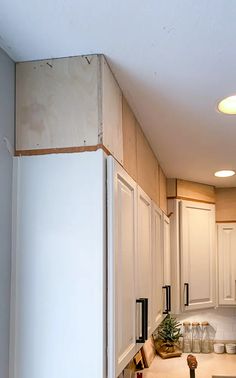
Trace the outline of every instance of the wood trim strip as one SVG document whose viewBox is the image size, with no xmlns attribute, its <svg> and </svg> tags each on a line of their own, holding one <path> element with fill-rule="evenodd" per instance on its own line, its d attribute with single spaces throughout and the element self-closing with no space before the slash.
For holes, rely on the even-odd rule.
<svg viewBox="0 0 236 378">
<path fill-rule="evenodd" d="M 226 221 L 223 220 L 221 221 L 216 221 L 216 223 L 236 223 L 236 220 L 224 220 Z"/>
<path fill-rule="evenodd" d="M 198 202 L 211 204 L 215 204 L 216 203 L 212 201 L 200 200 L 195 198 L 191 198 L 180 196 L 175 197 L 178 199 L 182 199 L 185 200 Z"/>
<path fill-rule="evenodd" d="M 93 151 L 97 151 L 98 149 L 102 149 L 107 155 L 111 155 L 111 154 L 105 146 L 101 144 L 97 144 L 99 145 L 90 146 L 72 147 L 53 148 L 45 149 L 24 150 L 15 150 L 15 156 L 29 156 L 40 155 L 51 154 L 68 153 L 89 152 Z"/>
<path fill-rule="evenodd" d="M 210 204 L 215 204 L 215 202 L 209 201 L 201 200 L 194 198 L 185 197 L 181 196 L 176 196 L 174 197 L 167 197 L 167 199 L 180 199 L 189 201 L 193 201 L 198 202 Z"/>
</svg>

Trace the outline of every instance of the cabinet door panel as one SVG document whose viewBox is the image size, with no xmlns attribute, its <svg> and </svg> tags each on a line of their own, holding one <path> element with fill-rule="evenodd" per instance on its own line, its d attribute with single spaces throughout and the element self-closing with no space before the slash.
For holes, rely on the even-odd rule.
<svg viewBox="0 0 236 378">
<path fill-rule="evenodd" d="M 151 301 L 151 274 L 152 270 L 151 263 L 151 201 L 150 199 L 141 188 L 138 188 L 138 233 L 137 262 L 137 297 L 148 298 L 148 310 L 149 314 L 148 318 L 148 322 L 149 334 L 151 329 L 151 319 L 150 315 Z M 138 318 L 140 318 L 139 315 L 138 313 Z"/>
<path fill-rule="evenodd" d="M 163 238 L 164 258 L 164 284 L 167 285 L 171 285 L 171 264 L 170 245 L 170 221 L 168 217 L 164 214 L 163 215 Z"/>
<path fill-rule="evenodd" d="M 236 305 L 236 224 L 223 224 L 218 226 L 218 247 L 219 285 L 218 292 L 219 290 L 219 305 Z"/>
<path fill-rule="evenodd" d="M 136 318 L 135 276 L 136 233 L 136 209 L 137 203 L 136 184 L 123 169 L 113 158 L 109 159 L 108 174 L 108 378 L 117 377 L 134 355 L 136 349 L 136 334 L 135 330 Z"/>
<path fill-rule="evenodd" d="M 151 320 L 152 330 L 155 330 L 162 320 L 163 318 L 163 289 L 162 289 L 164 282 L 164 270 L 163 247 L 163 235 L 162 216 L 162 212 L 158 207 L 153 204 L 152 215 L 152 289 L 152 297 L 151 304 L 152 302 L 151 311 Z"/>
<path fill-rule="evenodd" d="M 167 293 L 165 291 L 165 295 L 163 299 L 163 309 L 166 313 L 171 312 L 172 307 L 171 302 L 172 295 L 171 294 L 172 289 L 171 284 L 171 261 L 170 240 L 170 221 L 168 217 L 163 213 L 163 220 L 162 218 L 163 226 L 163 249 L 164 271 L 164 286 L 166 291 L 167 289 Z M 167 298 L 166 295 L 167 294 Z"/>
<path fill-rule="evenodd" d="M 170 223 L 170 243 L 171 265 L 171 310 L 174 314 L 178 314 L 182 312 L 181 305 L 181 301 L 180 301 L 182 294 L 180 289 L 181 285 L 180 278 L 180 237 L 179 226 L 180 219 L 179 204 L 179 200 L 171 199 L 168 202 L 168 212 L 171 214 L 169 219 Z"/>
<path fill-rule="evenodd" d="M 215 244 L 214 240 L 215 226 L 214 205 L 205 204 L 183 201 L 180 204 L 181 215 L 180 228 L 181 252 L 181 277 L 182 299 L 182 306 L 185 311 L 190 310 L 215 306 Z M 186 295 L 184 289 L 186 286 L 186 282 L 189 286 L 189 305 L 185 307 Z"/>
</svg>

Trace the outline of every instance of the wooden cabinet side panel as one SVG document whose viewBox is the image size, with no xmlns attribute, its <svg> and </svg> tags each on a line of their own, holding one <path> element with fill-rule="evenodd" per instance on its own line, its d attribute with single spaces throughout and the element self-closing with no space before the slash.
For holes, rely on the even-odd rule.
<svg viewBox="0 0 236 378">
<path fill-rule="evenodd" d="M 159 164 L 142 130 L 126 100 L 123 95 L 123 104 L 122 108 L 123 120 L 123 165 L 126 170 L 130 174 L 152 199 L 158 207 L 160 204 L 160 189 Z"/>
<path fill-rule="evenodd" d="M 236 222 L 236 188 L 216 188 L 216 221 L 219 222 Z"/>
<path fill-rule="evenodd" d="M 101 93 L 102 109 L 101 121 L 102 123 L 102 134 L 103 144 L 120 163 L 123 164 L 123 141 L 122 118 L 122 93 L 104 57 L 105 56 L 100 56 L 101 62 L 101 80 L 100 84 L 102 89 Z"/>
<path fill-rule="evenodd" d="M 123 138 L 123 165 L 126 170 L 131 176 L 135 180 L 137 181 L 137 147 L 136 124 L 136 120 L 134 115 L 129 105 L 124 96 L 122 96 L 122 116 Z"/>
<path fill-rule="evenodd" d="M 159 172 L 160 190 L 160 207 L 167 215 L 167 192 L 166 181 L 166 177 L 162 169 L 160 168 L 159 167 Z"/>
<path fill-rule="evenodd" d="M 94 55 L 92 56 L 76 57 L 29 62 L 17 63 L 16 68 L 16 150 L 27 150 L 85 146 L 89 146 L 98 144 L 98 57 Z"/>
<path fill-rule="evenodd" d="M 152 199 L 156 202 L 156 179 L 155 175 L 156 171 L 156 159 L 154 153 L 153 153 L 141 128 L 138 124 L 136 124 L 137 130 L 137 165 L 138 183 L 147 194 Z"/>
<path fill-rule="evenodd" d="M 167 198 L 176 198 L 177 196 L 177 180 L 172 178 L 168 179 L 167 180 Z"/>
<path fill-rule="evenodd" d="M 212 186 L 194 182 L 178 179 L 177 180 L 177 197 L 186 199 L 202 201 L 204 202 L 215 203 L 215 188 Z"/>
<path fill-rule="evenodd" d="M 154 200 L 157 206 L 160 207 L 161 207 L 160 204 L 160 177 L 159 172 L 161 168 L 159 165 L 157 159 L 156 161 L 155 178 L 155 185 L 156 193 L 155 198 Z"/>
</svg>

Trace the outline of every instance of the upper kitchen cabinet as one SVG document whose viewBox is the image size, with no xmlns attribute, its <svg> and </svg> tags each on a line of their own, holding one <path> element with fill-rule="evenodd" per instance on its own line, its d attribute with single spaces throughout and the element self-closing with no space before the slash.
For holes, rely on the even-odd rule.
<svg viewBox="0 0 236 378">
<path fill-rule="evenodd" d="M 171 264 L 170 264 L 172 288 L 171 289 L 171 311 L 176 314 L 180 313 L 181 309 L 180 298 L 180 259 L 179 236 L 180 227 L 179 220 L 180 222 L 179 212 L 179 200 L 168 200 L 168 205 L 170 228 L 170 258 Z"/>
<path fill-rule="evenodd" d="M 151 290 L 152 278 L 151 280 L 152 264 L 152 235 L 151 231 L 152 209 L 152 201 L 142 189 L 138 186 L 138 199 L 137 203 L 138 215 L 138 232 L 137 239 L 138 243 L 137 247 L 136 270 L 136 290 L 136 294 L 138 298 L 148 298 L 148 307 L 149 311 L 148 320 L 148 331 L 150 335 L 151 333 L 152 323 L 150 310 L 151 308 L 151 299 L 152 295 Z"/>
<path fill-rule="evenodd" d="M 170 229 L 171 237 L 171 275 L 173 291 L 173 312 L 178 313 L 182 311 L 186 311 L 214 307 L 216 303 L 215 294 L 215 283 L 216 265 L 215 256 L 216 252 L 215 243 L 215 206 L 211 204 L 190 201 L 168 200 L 168 209 L 170 212 L 170 219 L 171 225 Z"/>
<path fill-rule="evenodd" d="M 152 331 L 154 331 L 163 319 L 163 301 L 164 270 L 163 239 L 163 214 L 161 210 L 153 203 L 152 208 L 152 269 L 151 296 L 152 300 L 150 312 L 151 311 L 150 317 L 151 316 Z"/>
<path fill-rule="evenodd" d="M 168 314 L 171 310 L 171 279 L 171 264 L 170 243 L 170 221 L 168 217 L 163 213 L 163 220 L 162 218 L 163 226 L 163 248 L 164 262 L 163 266 L 164 270 L 164 284 L 163 289 L 165 289 L 165 305 L 164 312 L 162 313 Z"/>
<path fill-rule="evenodd" d="M 227 223 L 223 224 L 217 224 L 218 238 L 218 274 L 219 280 L 218 285 L 219 301 L 219 305 L 236 305 L 236 223 Z"/>
<path fill-rule="evenodd" d="M 171 268 L 170 270 L 171 265 L 170 246 L 170 221 L 168 217 L 164 214 L 163 215 L 163 240 L 164 260 L 164 282 L 166 285 L 170 285 L 171 283 Z"/>
<path fill-rule="evenodd" d="M 51 150 L 58 149 L 63 152 L 63 149 L 80 150 L 90 147 L 94 148 L 98 145 L 102 145 L 122 163 L 123 157 L 122 112 L 122 93 L 103 55 L 89 55 L 84 56 L 19 63 L 16 64 L 16 153 L 20 155 L 38 153 L 47 153 Z"/>
<path fill-rule="evenodd" d="M 211 307 L 215 307 L 215 219 L 215 205 L 188 201 L 180 201 L 180 239 L 181 283 L 180 289 L 182 304 L 182 308 L 184 311 Z"/>
<path fill-rule="evenodd" d="M 163 318 L 168 300 L 163 307 L 164 266 L 164 250 L 169 252 L 169 242 L 168 219 L 149 197 L 114 158 L 110 156 L 107 159 L 108 163 L 107 176 L 107 214 L 108 258 L 107 266 L 108 272 L 108 377 L 115 377 L 120 374 L 123 369 L 157 327 Z M 171 279 L 168 274 L 167 280 Z"/>
<path fill-rule="evenodd" d="M 137 245 L 137 184 L 113 158 L 109 156 L 108 161 L 108 225 L 107 229 L 108 235 L 108 377 L 117 377 L 133 357 L 136 351 L 136 306 L 136 297 L 135 274 L 136 249 Z"/>
</svg>

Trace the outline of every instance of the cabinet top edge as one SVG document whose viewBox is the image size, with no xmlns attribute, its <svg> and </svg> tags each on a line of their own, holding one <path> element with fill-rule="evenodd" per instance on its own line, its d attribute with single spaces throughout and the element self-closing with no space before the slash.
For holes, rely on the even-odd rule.
<svg viewBox="0 0 236 378">
<path fill-rule="evenodd" d="M 103 57 L 106 61 L 106 58 L 104 54 L 95 53 L 91 54 L 87 54 L 75 55 L 67 56 L 55 57 L 51 57 L 39 59 L 30 60 L 22 61 L 15 62 L 16 66 L 27 63 L 35 63 L 51 61 L 63 60 L 77 58 L 81 58 L 92 57 L 90 58 L 96 57 L 98 58 Z"/>
<path fill-rule="evenodd" d="M 182 200 L 192 202 L 196 202 L 210 204 L 215 205 L 215 203 L 216 202 L 203 200 L 192 198 L 180 196 L 174 196 L 172 197 L 167 197 L 167 200 L 172 200 L 170 199 L 174 200 L 174 199 L 178 200 Z"/>
</svg>

